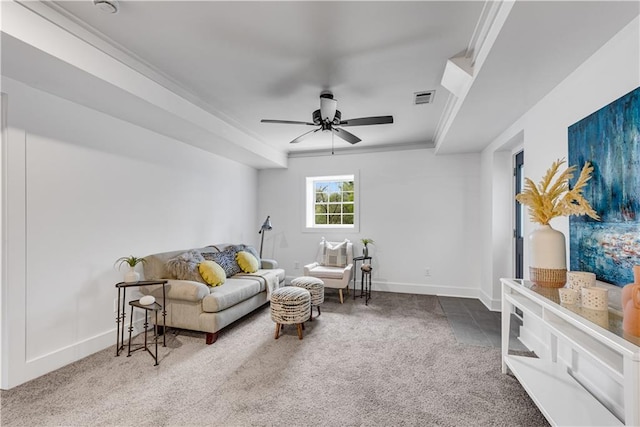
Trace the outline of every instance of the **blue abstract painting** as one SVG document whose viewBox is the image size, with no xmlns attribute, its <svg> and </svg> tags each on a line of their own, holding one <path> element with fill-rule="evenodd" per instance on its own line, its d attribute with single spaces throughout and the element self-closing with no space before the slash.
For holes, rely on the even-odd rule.
<svg viewBox="0 0 640 427">
<path fill-rule="evenodd" d="M 583 194 L 601 218 L 600 222 L 585 216 L 570 216 L 570 269 L 576 271 L 588 271 L 596 273 L 597 279 L 620 286 L 633 282 L 633 265 L 640 265 L 640 91 L 639 87 L 569 127 L 568 132 L 568 164 L 579 166 L 574 181 L 585 162 L 590 161 L 594 167 L 592 178 Z"/>
</svg>

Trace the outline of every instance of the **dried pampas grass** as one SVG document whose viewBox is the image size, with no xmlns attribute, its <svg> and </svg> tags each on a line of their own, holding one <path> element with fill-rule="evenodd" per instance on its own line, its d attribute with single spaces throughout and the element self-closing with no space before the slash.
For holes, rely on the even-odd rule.
<svg viewBox="0 0 640 427">
<path fill-rule="evenodd" d="M 537 187 L 529 178 L 525 178 L 525 188 L 515 199 L 522 204 L 528 206 L 531 221 L 544 225 L 549 224 L 550 220 L 559 216 L 586 215 L 596 220 L 601 219 L 581 193 L 591 178 L 593 168 L 589 162 L 585 163 L 573 188 L 569 188 L 569 183 L 577 166 L 570 166 L 553 181 L 561 166 L 565 163 L 564 159 L 557 159 L 547 171 Z"/>
</svg>

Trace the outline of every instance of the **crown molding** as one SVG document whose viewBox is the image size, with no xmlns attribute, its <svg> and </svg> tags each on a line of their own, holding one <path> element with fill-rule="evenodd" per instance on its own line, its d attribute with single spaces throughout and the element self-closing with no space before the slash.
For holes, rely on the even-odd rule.
<svg viewBox="0 0 640 427">
<path fill-rule="evenodd" d="M 501 0 L 497 1 L 486 1 L 469 43 L 464 53 L 448 60 L 468 65 L 467 69 L 471 70 L 470 79 L 461 86 L 456 94 L 450 93 L 433 137 L 436 154 L 439 150 L 465 100 L 467 95 L 482 67 L 513 7 L 516 0 Z"/>
</svg>

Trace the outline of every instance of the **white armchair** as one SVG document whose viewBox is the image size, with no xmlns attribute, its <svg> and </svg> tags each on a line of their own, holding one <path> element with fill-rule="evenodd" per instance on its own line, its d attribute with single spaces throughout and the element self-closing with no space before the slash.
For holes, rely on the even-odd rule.
<svg viewBox="0 0 640 427">
<path fill-rule="evenodd" d="M 338 289 L 341 304 L 343 302 L 343 289 L 349 290 L 349 284 L 352 278 L 353 260 L 353 245 L 350 241 L 346 240 L 342 242 L 328 242 L 323 239 L 319 244 L 316 262 L 311 263 L 304 266 L 304 275 L 314 277 L 321 279 L 324 283 L 325 288 L 331 288 Z"/>
</svg>

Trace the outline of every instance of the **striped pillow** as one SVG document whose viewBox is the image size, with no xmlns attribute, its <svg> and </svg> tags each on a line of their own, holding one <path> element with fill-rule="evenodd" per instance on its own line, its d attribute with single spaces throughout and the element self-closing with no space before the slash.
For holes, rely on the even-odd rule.
<svg viewBox="0 0 640 427">
<path fill-rule="evenodd" d="M 325 241 L 324 244 L 323 266 L 341 267 L 345 267 L 347 264 L 347 241 L 334 245 Z"/>
<path fill-rule="evenodd" d="M 221 266 L 224 270 L 227 277 L 231 277 L 236 274 L 243 272 L 236 261 L 236 253 L 233 247 L 229 247 L 223 251 L 211 253 L 203 253 L 202 255 L 206 260 L 210 260 L 215 262 Z"/>
</svg>

